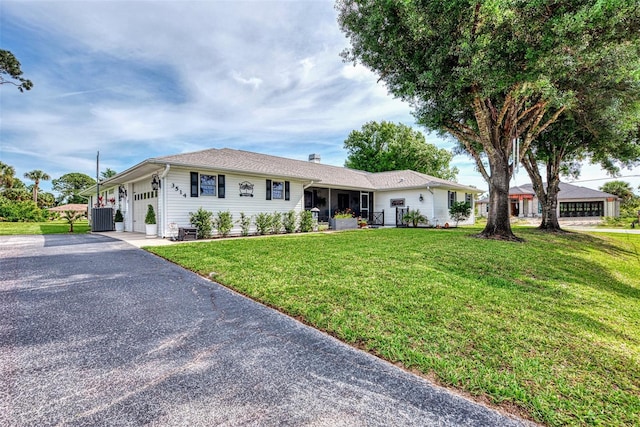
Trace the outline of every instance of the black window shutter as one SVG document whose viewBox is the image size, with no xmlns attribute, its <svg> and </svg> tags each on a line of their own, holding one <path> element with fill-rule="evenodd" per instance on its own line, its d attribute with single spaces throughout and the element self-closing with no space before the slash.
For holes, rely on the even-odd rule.
<svg viewBox="0 0 640 427">
<path fill-rule="evenodd" d="M 218 175 L 218 198 L 225 198 L 225 175 Z"/>
<path fill-rule="evenodd" d="M 198 197 L 198 186 L 199 174 L 196 172 L 192 172 L 190 173 L 191 179 L 190 178 L 191 184 L 191 197 Z"/>
<path fill-rule="evenodd" d="M 266 200 L 271 200 L 271 193 L 272 181 L 270 180 L 266 180 Z"/>
<path fill-rule="evenodd" d="M 285 200 L 290 200 L 290 183 L 289 181 L 285 181 Z"/>
</svg>

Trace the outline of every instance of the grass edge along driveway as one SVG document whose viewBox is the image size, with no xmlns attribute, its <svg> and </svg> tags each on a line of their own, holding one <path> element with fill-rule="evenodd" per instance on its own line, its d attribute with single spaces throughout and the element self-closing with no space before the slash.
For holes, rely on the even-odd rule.
<svg viewBox="0 0 640 427">
<path fill-rule="evenodd" d="M 533 229 L 519 228 L 516 233 L 526 239 L 526 243 L 511 243 L 471 238 L 479 230 L 464 228 L 455 230 L 387 229 L 206 242 L 149 248 L 150 251 L 260 301 L 387 360 L 436 379 L 440 383 L 481 398 L 510 411 L 548 425 L 639 425 L 640 409 L 640 235 L 543 234 Z"/>
</svg>

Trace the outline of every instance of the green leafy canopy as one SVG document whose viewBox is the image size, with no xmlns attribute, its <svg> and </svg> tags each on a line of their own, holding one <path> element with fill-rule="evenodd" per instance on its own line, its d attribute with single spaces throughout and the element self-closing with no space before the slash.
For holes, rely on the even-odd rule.
<svg viewBox="0 0 640 427">
<path fill-rule="evenodd" d="M 451 168 L 452 153 L 446 150 L 427 143 L 423 134 L 401 123 L 397 124 L 385 121 L 379 122 L 371 121 L 362 126 L 360 131 L 355 130 L 350 133 L 344 144 L 345 148 L 349 153 L 345 163 L 345 167 L 372 172 L 381 172 L 395 170 L 412 170 L 444 179 L 455 180 L 458 171 L 457 167 Z"/>
</svg>

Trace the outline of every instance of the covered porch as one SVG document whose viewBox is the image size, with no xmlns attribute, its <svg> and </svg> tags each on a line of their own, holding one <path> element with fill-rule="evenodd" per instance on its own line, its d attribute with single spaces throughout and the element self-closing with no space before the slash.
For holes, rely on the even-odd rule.
<svg viewBox="0 0 640 427">
<path fill-rule="evenodd" d="M 351 212 L 356 217 L 360 217 L 372 223 L 375 217 L 373 210 L 374 192 L 349 189 L 333 188 L 311 186 L 305 189 L 304 194 L 304 207 L 306 211 L 315 208 L 319 208 L 319 221 L 323 222 L 327 222 L 337 213 Z"/>
</svg>

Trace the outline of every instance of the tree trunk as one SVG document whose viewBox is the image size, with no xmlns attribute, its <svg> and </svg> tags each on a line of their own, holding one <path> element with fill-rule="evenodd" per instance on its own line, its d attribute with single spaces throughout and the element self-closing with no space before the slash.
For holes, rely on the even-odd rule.
<svg viewBox="0 0 640 427">
<path fill-rule="evenodd" d="M 534 154 L 530 151 L 524 156 L 522 162 L 532 182 L 534 191 L 539 200 L 542 210 L 541 214 L 542 218 L 538 229 L 550 232 L 558 232 L 562 231 L 558 219 L 557 208 L 560 177 L 560 165 L 563 152 L 552 149 L 546 163 L 547 179 L 546 190 Z"/>
<path fill-rule="evenodd" d="M 562 231 L 558 220 L 557 209 L 557 194 L 558 192 L 557 185 L 547 185 L 547 193 L 546 200 L 541 200 L 542 210 L 542 220 L 539 229 L 545 231 L 557 232 Z M 557 187 L 554 189 L 550 188 L 552 187 Z"/>
<path fill-rule="evenodd" d="M 488 221 L 486 227 L 477 237 L 522 241 L 513 234 L 510 224 L 508 190 L 513 168 L 522 159 L 534 140 L 550 125 L 555 122 L 565 107 L 558 108 L 546 121 L 542 121 L 549 110 L 549 103 L 543 99 L 523 96 L 519 93 L 527 84 L 515 86 L 505 94 L 501 108 L 497 108 L 491 99 L 483 98 L 477 88 L 473 88 L 474 96 L 472 107 L 476 126 L 470 126 L 459 120 L 452 122 L 444 128 L 460 141 L 476 162 L 478 169 L 489 185 L 490 196 Z M 483 155 L 488 159 L 489 172 L 485 166 Z M 514 141 L 519 141 L 516 153 L 513 146 Z"/>
<path fill-rule="evenodd" d="M 509 210 L 509 186 L 511 175 L 509 164 L 501 164 L 499 159 L 490 160 L 491 174 L 488 181 L 489 187 L 489 213 L 487 223 L 484 229 L 478 236 L 479 237 L 515 241 L 522 241 L 522 239 L 515 236 L 512 231 L 510 223 Z"/>
</svg>

